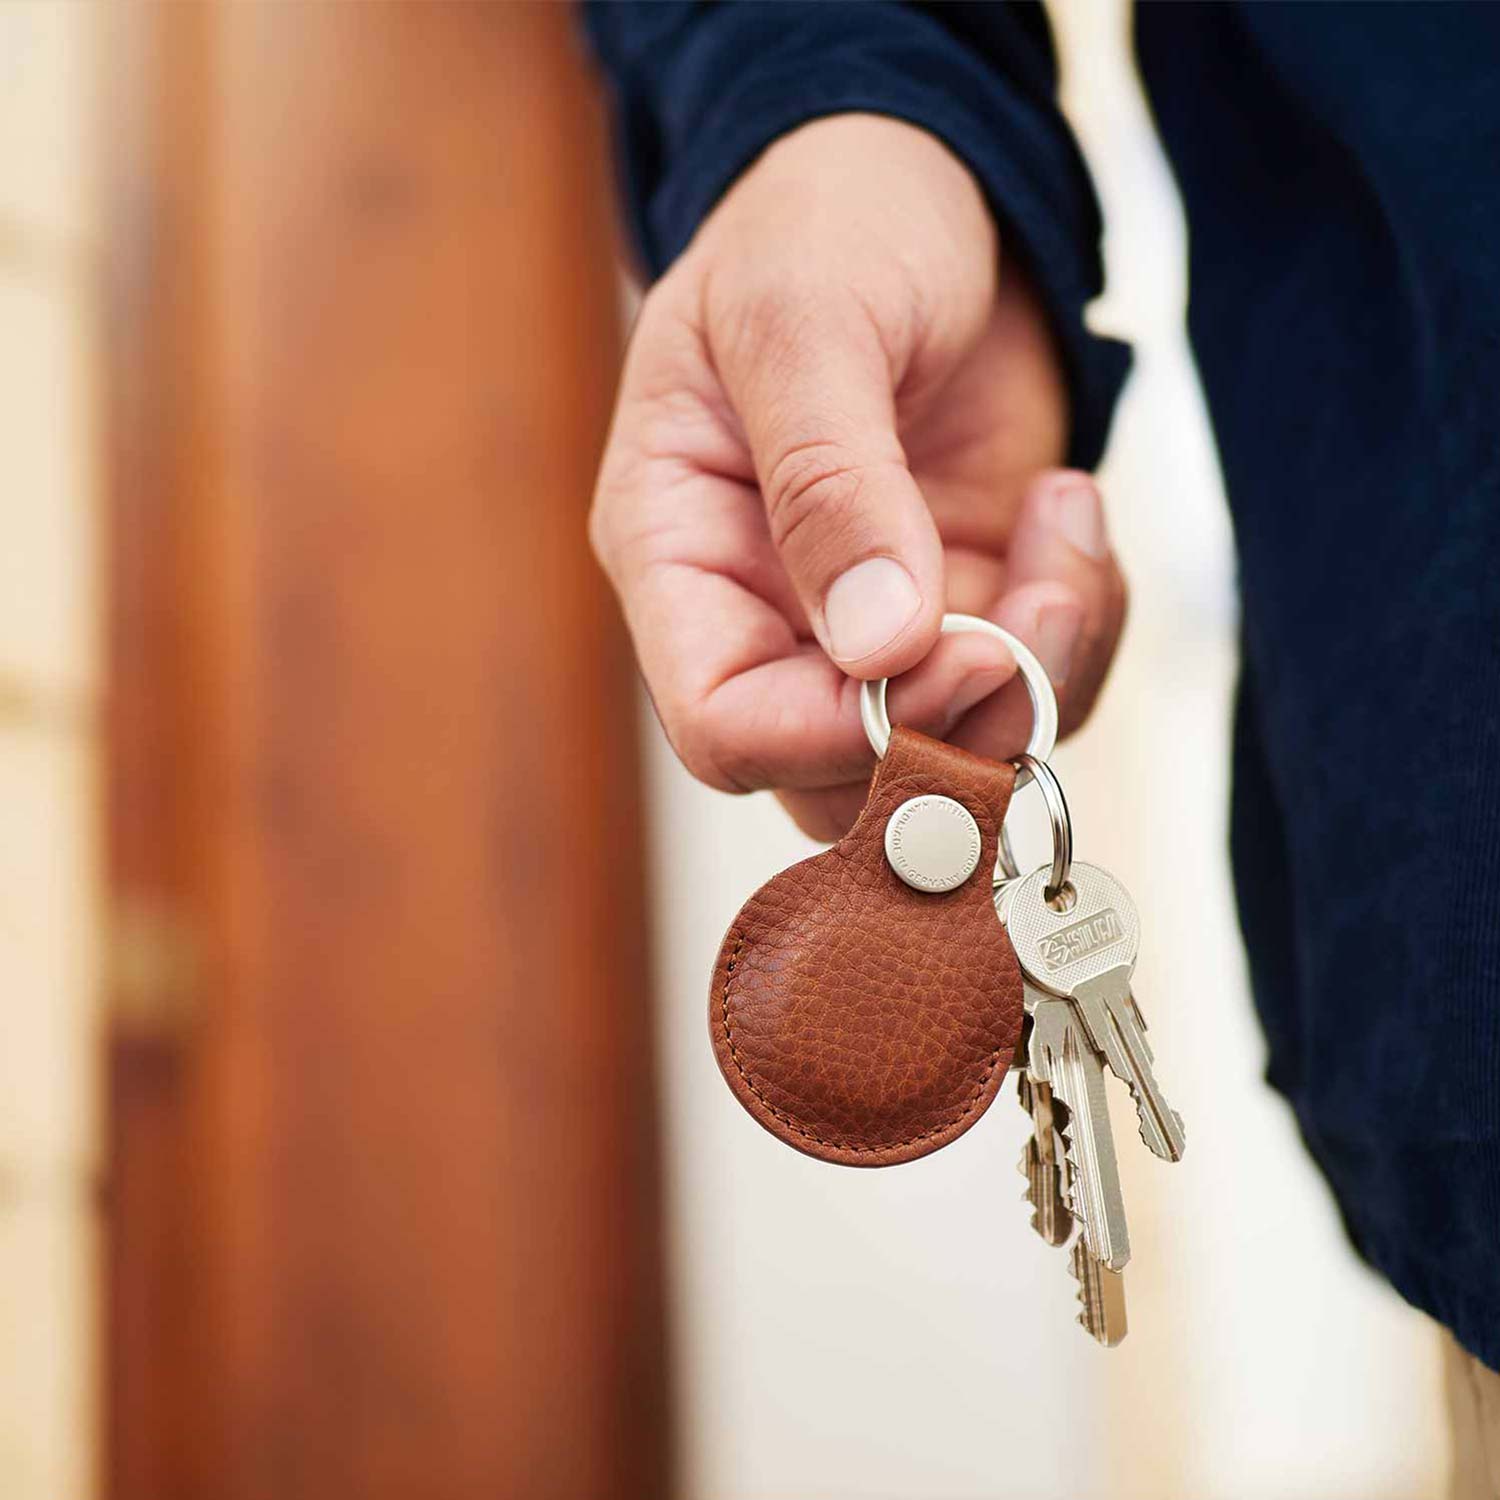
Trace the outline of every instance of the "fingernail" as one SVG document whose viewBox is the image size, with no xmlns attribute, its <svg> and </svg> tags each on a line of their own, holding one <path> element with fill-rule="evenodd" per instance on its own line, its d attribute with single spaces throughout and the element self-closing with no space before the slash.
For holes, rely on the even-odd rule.
<svg viewBox="0 0 1500 1500">
<path fill-rule="evenodd" d="M 1074 606 L 1065 604 L 1044 607 L 1039 613 L 1032 642 L 1034 651 L 1054 686 L 1060 686 L 1067 680 L 1081 625 L 1081 611 Z"/>
<path fill-rule="evenodd" d="M 1052 521 L 1058 533 L 1076 549 L 1095 559 L 1105 557 L 1108 546 L 1101 503 L 1096 488 L 1085 482 L 1073 481 L 1054 493 L 1051 504 Z"/>
<path fill-rule="evenodd" d="M 855 565 L 837 578 L 826 593 L 824 604 L 824 624 L 831 656 L 842 662 L 855 662 L 883 648 L 907 626 L 919 611 L 922 602 L 914 581 L 905 568 L 892 559 L 877 556 Z"/>
</svg>

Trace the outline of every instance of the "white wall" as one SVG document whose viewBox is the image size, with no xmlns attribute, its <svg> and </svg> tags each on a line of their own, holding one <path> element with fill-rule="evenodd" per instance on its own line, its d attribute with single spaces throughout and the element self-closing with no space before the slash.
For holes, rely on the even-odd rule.
<svg viewBox="0 0 1500 1500">
<path fill-rule="evenodd" d="M 97 1184 L 96 1016 L 98 808 L 97 803 L 96 433 L 93 370 L 98 328 L 93 288 L 92 141 L 98 12 L 93 4 L 9 0 L 0 6 L 0 1494 L 7 1500 L 85 1500 L 95 1483 L 95 1204 Z"/>
<path fill-rule="evenodd" d="M 1444 1457 L 1434 1329 L 1356 1265 L 1284 1108 L 1259 1080 L 1264 1054 L 1246 989 L 1225 859 L 1228 718 L 1235 649 L 1231 554 L 1221 486 L 1180 326 L 1185 284 L 1180 213 L 1126 57 L 1124 8 L 1114 0 L 1067 0 L 1057 7 L 1069 102 L 1107 208 L 1110 291 L 1098 321 L 1137 344 L 1137 367 L 1104 469 L 1115 541 L 1136 588 L 1126 642 L 1095 720 L 1058 755 L 1082 849 L 1134 889 L 1148 924 L 1138 982 L 1165 1082 L 1187 1117 L 1191 1143 L 1183 1164 L 1168 1168 L 1135 1145 L 1128 1104 L 1117 1111 L 1136 1255 L 1127 1274 L 1132 1333 L 1119 1350 L 1100 1351 L 1072 1324 L 1074 1287 L 1061 1258 L 1029 1233 L 1015 1164 L 1026 1127 L 1010 1087 L 972 1133 L 928 1160 L 891 1171 L 853 1172 L 810 1161 L 777 1144 L 743 1113 L 719 1080 L 706 1037 L 706 987 L 720 937 L 740 903 L 762 880 L 810 850 L 767 797 L 731 800 L 692 784 L 644 713 L 650 776 L 680 1386 L 688 1500 L 998 1500 L 1002 1497 L 1382 1500 L 1435 1494 Z"/>
</svg>

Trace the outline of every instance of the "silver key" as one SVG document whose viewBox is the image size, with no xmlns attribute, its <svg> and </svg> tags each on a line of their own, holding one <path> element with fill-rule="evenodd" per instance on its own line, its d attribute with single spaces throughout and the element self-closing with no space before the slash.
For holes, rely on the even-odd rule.
<svg viewBox="0 0 1500 1500">
<path fill-rule="evenodd" d="M 1131 899 L 1117 880 L 1102 868 L 1074 861 L 1069 875 L 1073 898 L 1066 910 L 1056 910 L 1046 899 L 1047 868 L 1010 884 L 1003 896 L 1006 925 L 1025 977 L 1032 986 L 1074 1001 L 1093 1043 L 1112 1071 L 1129 1085 L 1137 1109 L 1142 1139 L 1155 1154 L 1170 1161 L 1180 1160 L 1186 1145 L 1182 1117 L 1170 1107 L 1156 1079 L 1144 1022 L 1130 989 L 1139 940 L 1138 919 Z"/>
<path fill-rule="evenodd" d="M 1098 1342 L 1107 1347 L 1117 1346 L 1127 1334 L 1127 1324 L 1123 1274 L 1104 1267 L 1090 1254 L 1084 1241 L 1080 1239 L 1074 1246 L 1070 1258 L 1070 1272 L 1079 1283 L 1079 1298 L 1082 1308 L 1077 1320 Z"/>
<path fill-rule="evenodd" d="M 1024 1070 L 1018 1074 L 1018 1096 L 1031 1121 L 1032 1129 L 1022 1153 L 1018 1168 L 1029 1184 L 1023 1198 L 1032 1206 L 1031 1226 L 1044 1241 L 1055 1247 L 1064 1245 L 1072 1233 L 1074 1218 L 1067 1201 L 1069 1185 L 1066 1156 L 1058 1147 L 1058 1133 L 1066 1130 L 1068 1121 L 1066 1106 L 1054 1101 L 1050 1085 L 1033 1079 Z"/>
<path fill-rule="evenodd" d="M 1071 1000 L 1044 995 L 1036 995 L 1029 1047 L 1030 1078 L 1046 1085 L 1069 1112 L 1068 1128 L 1063 1137 L 1066 1157 L 1073 1169 L 1072 1210 L 1082 1222 L 1082 1235 L 1090 1254 L 1109 1270 L 1120 1271 L 1129 1260 L 1130 1249 L 1116 1154 L 1104 1088 L 1103 1067 Z"/>
</svg>

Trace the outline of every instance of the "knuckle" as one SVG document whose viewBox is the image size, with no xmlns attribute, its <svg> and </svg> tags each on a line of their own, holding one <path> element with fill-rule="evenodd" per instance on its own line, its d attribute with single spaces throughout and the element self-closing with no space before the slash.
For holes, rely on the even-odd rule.
<svg viewBox="0 0 1500 1500">
<path fill-rule="evenodd" d="M 665 275 L 659 278 L 644 289 L 638 303 L 633 332 L 638 336 L 644 331 L 649 332 L 657 320 L 672 307 L 678 295 L 676 274 L 670 269 Z"/>
<path fill-rule="evenodd" d="M 630 515 L 633 509 L 630 503 L 630 478 L 613 471 L 613 466 L 607 464 L 599 477 L 587 518 L 587 539 L 593 555 L 607 576 L 618 583 L 622 574 L 623 555 L 629 548 Z"/>
<path fill-rule="evenodd" d="M 815 442 L 786 449 L 773 463 L 764 480 L 763 490 L 772 539 L 778 549 L 784 549 L 810 521 L 821 535 L 833 539 L 848 529 L 859 508 L 860 494 L 866 483 L 868 466 L 853 459 L 848 450 L 835 442 Z"/>
<path fill-rule="evenodd" d="M 587 539 L 593 555 L 602 568 L 608 573 L 613 553 L 611 531 L 607 518 L 607 508 L 603 494 L 603 480 L 596 491 L 587 518 Z"/>
<path fill-rule="evenodd" d="M 823 799 L 794 798 L 784 795 L 778 796 L 781 804 L 799 830 L 806 836 L 816 841 L 831 843 L 842 837 L 847 828 Z"/>
<path fill-rule="evenodd" d="M 1113 656 L 1124 628 L 1129 606 L 1129 591 L 1125 578 L 1117 567 L 1110 566 L 1098 586 L 1098 592 L 1091 603 L 1090 615 L 1096 623 L 1097 647 L 1109 657 Z"/>
<path fill-rule="evenodd" d="M 667 270 L 662 276 L 643 291 L 638 304 L 631 334 L 632 344 L 669 336 L 674 329 L 691 328 L 696 322 L 697 282 L 688 263 L 688 257 L 684 257 Z"/>
<path fill-rule="evenodd" d="M 698 713 L 663 714 L 663 725 L 670 743 L 682 764 L 695 779 L 715 790 L 731 793 L 742 793 L 753 784 L 740 779 L 737 773 L 742 767 L 741 759 L 714 726 Z"/>
</svg>

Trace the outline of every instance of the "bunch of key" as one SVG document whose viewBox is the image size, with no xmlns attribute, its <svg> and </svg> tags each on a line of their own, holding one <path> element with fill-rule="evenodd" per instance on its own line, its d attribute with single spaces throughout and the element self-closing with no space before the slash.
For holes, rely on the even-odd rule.
<svg viewBox="0 0 1500 1500">
<path fill-rule="evenodd" d="M 1060 786 L 1047 763 L 1023 756 L 1047 801 L 1054 832 L 1054 862 L 1026 876 L 1013 875 L 996 885 L 995 904 L 1016 953 L 1024 981 L 1025 1026 L 1015 1065 L 1019 1098 L 1032 1126 L 1020 1163 L 1033 1228 L 1050 1245 L 1068 1250 L 1070 1272 L 1079 1283 L 1080 1323 L 1101 1344 L 1114 1347 L 1127 1333 L 1123 1271 L 1130 1257 L 1129 1237 L 1105 1087 L 1106 1070 L 1129 1086 L 1144 1142 L 1158 1157 L 1175 1163 L 1185 1151 L 1183 1120 L 1168 1104 L 1154 1076 L 1152 1054 L 1131 985 L 1139 941 L 1138 918 L 1129 894 L 1107 870 L 1071 860 L 1071 828 Z M 1014 871 L 1007 844 L 1006 863 Z"/>
</svg>

